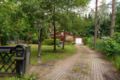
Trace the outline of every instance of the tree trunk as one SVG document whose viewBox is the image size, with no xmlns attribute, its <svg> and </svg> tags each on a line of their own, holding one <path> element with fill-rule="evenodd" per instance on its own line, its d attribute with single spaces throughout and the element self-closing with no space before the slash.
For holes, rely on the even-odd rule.
<svg viewBox="0 0 120 80">
<path fill-rule="evenodd" d="M 116 0 L 112 0 L 112 16 L 111 23 L 110 32 L 110 36 L 113 37 L 115 25 L 115 16 L 116 18 L 115 13 L 115 4 Z"/>
<path fill-rule="evenodd" d="M 56 51 L 56 26 L 55 21 L 53 21 L 54 33 L 54 51 Z"/>
<path fill-rule="evenodd" d="M 16 41 L 18 45 L 19 43 L 19 36 L 17 36 L 17 41 Z"/>
<path fill-rule="evenodd" d="M 65 34 L 65 30 L 64 29 L 63 34 L 64 38 L 63 36 L 63 42 L 62 49 L 66 48 L 65 47 L 65 38 L 66 38 Z"/>
<path fill-rule="evenodd" d="M 0 46 L 2 46 L 2 27 L 1 25 L 0 34 Z"/>
<path fill-rule="evenodd" d="M 96 0 L 96 4 L 95 2 L 96 6 L 95 11 L 95 24 L 94 37 L 94 48 L 96 48 L 96 43 L 97 37 L 98 27 L 98 23 L 97 25 L 98 21 L 98 17 L 97 19 L 98 15 L 98 0 Z"/>
<path fill-rule="evenodd" d="M 42 56 L 41 55 L 42 49 L 41 50 L 42 42 L 42 29 L 39 30 L 38 43 L 38 57 Z"/>
<path fill-rule="evenodd" d="M 0 46 L 2 46 L 2 42 L 1 37 L 0 35 Z"/>
<path fill-rule="evenodd" d="M 54 4 L 53 11 L 53 24 L 52 22 L 54 29 L 54 51 L 56 51 L 56 29 L 55 16 L 55 6 Z"/>
</svg>

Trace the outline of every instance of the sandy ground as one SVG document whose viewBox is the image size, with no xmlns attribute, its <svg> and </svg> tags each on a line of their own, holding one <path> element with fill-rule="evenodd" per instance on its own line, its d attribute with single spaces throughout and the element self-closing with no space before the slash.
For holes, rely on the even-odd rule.
<svg viewBox="0 0 120 80">
<path fill-rule="evenodd" d="M 76 46 L 77 48 L 77 53 L 74 55 L 70 57 L 63 60 L 58 61 L 56 62 L 52 62 L 45 64 L 41 64 L 36 66 L 32 66 L 30 70 L 30 73 L 33 73 L 37 75 L 39 79 L 40 80 L 120 80 L 120 76 L 117 72 L 116 70 L 110 62 L 104 59 L 104 58 L 101 54 L 94 51 L 85 46 Z"/>
</svg>

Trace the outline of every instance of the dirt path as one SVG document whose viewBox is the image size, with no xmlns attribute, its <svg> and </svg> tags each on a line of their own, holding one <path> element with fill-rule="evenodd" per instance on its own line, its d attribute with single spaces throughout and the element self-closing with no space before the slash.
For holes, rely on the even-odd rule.
<svg viewBox="0 0 120 80">
<path fill-rule="evenodd" d="M 36 72 L 39 76 L 40 79 L 38 80 L 120 80 L 120 78 L 117 72 L 113 66 L 112 65 L 112 64 L 105 60 L 101 54 L 95 52 L 84 46 L 79 46 L 81 47 L 77 47 L 78 49 L 77 53 L 71 57 L 68 58 L 64 60 L 62 60 L 58 62 L 53 65 L 48 65 L 50 66 L 44 67 L 39 66 L 32 68 L 32 70 L 30 71 Z"/>
</svg>

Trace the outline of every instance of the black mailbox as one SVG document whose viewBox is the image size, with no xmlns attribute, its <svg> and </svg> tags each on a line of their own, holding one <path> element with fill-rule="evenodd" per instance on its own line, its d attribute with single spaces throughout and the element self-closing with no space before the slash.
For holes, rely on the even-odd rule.
<svg viewBox="0 0 120 80">
<path fill-rule="evenodd" d="M 25 73 L 25 53 L 26 55 L 25 51 L 25 47 L 22 45 L 18 45 L 15 47 L 16 55 L 15 59 L 16 61 L 16 71 L 18 75 L 21 75 Z"/>
<path fill-rule="evenodd" d="M 7 74 L 5 75 L 9 74 L 13 74 L 22 75 L 26 73 L 29 69 L 30 59 L 30 46 L 24 45 L 18 45 L 15 47 L 0 47 L 0 74 L 4 75 Z"/>
</svg>

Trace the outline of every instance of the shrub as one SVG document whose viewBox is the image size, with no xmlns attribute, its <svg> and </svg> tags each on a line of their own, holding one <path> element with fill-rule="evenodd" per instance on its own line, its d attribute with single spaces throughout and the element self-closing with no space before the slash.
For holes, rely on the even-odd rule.
<svg viewBox="0 0 120 80">
<path fill-rule="evenodd" d="M 86 38 L 88 37 L 84 38 L 84 44 L 88 45 L 89 47 L 94 48 L 94 46 L 93 39 L 95 38 L 91 37 Z"/>
<path fill-rule="evenodd" d="M 106 53 L 107 56 L 111 56 L 119 54 L 120 50 L 120 46 L 114 39 L 108 38 L 109 39 L 104 39 L 102 45 L 102 49 L 104 53 Z"/>
<path fill-rule="evenodd" d="M 88 37 L 84 37 L 83 40 L 83 42 L 86 46 L 87 42 Z"/>
<path fill-rule="evenodd" d="M 2 36 L 1 41 L 1 45 L 7 45 L 7 42 L 8 40 L 6 36 Z"/>
<path fill-rule="evenodd" d="M 120 32 L 119 34 L 118 32 L 114 34 L 113 39 L 118 43 L 120 43 Z"/>
<path fill-rule="evenodd" d="M 108 56 L 112 56 L 120 54 L 120 44 L 119 44 L 113 39 L 108 37 L 104 37 L 101 39 L 97 39 L 96 45 L 96 49 L 99 51 L 103 52 L 104 53 Z M 87 38 L 86 41 L 87 45 L 92 48 L 94 48 L 93 41 L 94 43 L 93 38 Z"/>
<path fill-rule="evenodd" d="M 37 34 L 33 34 L 32 39 L 31 39 L 33 44 L 37 44 L 38 42 L 38 38 Z"/>
<path fill-rule="evenodd" d="M 38 44 L 38 39 L 32 39 L 32 44 Z"/>
<path fill-rule="evenodd" d="M 113 62 L 118 70 L 120 70 L 120 56 L 115 56 Z"/>
<path fill-rule="evenodd" d="M 44 45 L 54 45 L 54 39 L 45 39 L 43 42 Z M 56 44 L 59 44 L 60 42 L 60 40 L 58 38 L 56 41 Z"/>
</svg>

